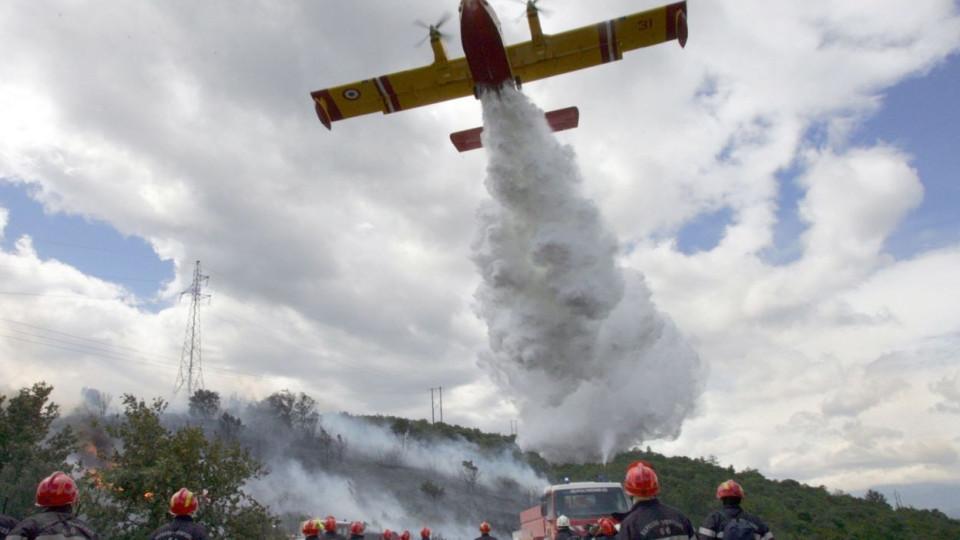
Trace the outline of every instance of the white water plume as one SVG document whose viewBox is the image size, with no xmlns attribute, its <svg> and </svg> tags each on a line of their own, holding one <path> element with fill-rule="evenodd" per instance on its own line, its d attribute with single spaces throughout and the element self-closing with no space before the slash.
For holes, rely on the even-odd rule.
<svg viewBox="0 0 960 540">
<path fill-rule="evenodd" d="M 677 437 L 683 420 L 693 412 L 702 388 L 702 365 L 698 354 L 686 343 L 673 323 L 655 309 L 642 274 L 617 266 L 617 238 L 607 228 L 597 207 L 580 193 L 581 177 L 572 148 L 561 146 L 550 131 L 542 112 L 520 92 L 505 87 L 499 94 L 488 93 L 483 97 L 484 143 L 490 160 L 485 184 L 493 199 L 485 202 L 478 212 L 478 227 L 472 258 L 483 279 L 476 294 L 478 315 L 487 323 L 490 349 L 480 355 L 479 362 L 512 397 L 522 419 L 517 443 L 554 461 L 606 460 L 614 453 L 649 439 Z"/>
</svg>

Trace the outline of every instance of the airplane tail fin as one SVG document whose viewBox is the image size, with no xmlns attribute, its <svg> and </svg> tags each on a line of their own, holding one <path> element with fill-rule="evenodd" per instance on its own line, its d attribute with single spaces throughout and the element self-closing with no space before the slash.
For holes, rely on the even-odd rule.
<svg viewBox="0 0 960 540">
<path fill-rule="evenodd" d="M 330 115 L 326 109 L 326 105 L 322 91 L 317 92 L 312 92 L 311 95 L 314 98 L 316 114 L 323 125 L 330 131 L 332 123 Z"/>
<path fill-rule="evenodd" d="M 569 107 L 548 112 L 545 115 L 546 120 L 553 131 L 560 131 L 578 127 L 579 119 L 579 111 L 577 107 Z M 482 147 L 481 136 L 483 130 L 482 126 L 472 129 L 456 132 L 450 135 L 451 140 L 459 152 L 463 152 L 476 149 Z"/>
</svg>

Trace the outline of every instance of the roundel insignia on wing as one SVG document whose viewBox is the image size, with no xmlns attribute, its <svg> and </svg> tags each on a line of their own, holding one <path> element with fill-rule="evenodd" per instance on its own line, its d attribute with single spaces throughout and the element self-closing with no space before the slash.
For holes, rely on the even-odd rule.
<svg viewBox="0 0 960 540">
<path fill-rule="evenodd" d="M 344 98 L 350 100 L 354 100 L 358 99 L 361 95 L 360 91 L 354 88 L 351 88 L 344 90 L 342 94 Z"/>
</svg>

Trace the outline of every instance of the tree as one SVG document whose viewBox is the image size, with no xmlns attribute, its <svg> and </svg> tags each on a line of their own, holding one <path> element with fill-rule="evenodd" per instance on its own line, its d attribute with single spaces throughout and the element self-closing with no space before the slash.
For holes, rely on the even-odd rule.
<svg viewBox="0 0 960 540">
<path fill-rule="evenodd" d="M 218 422 L 218 434 L 227 441 L 235 441 L 239 435 L 242 428 L 243 427 L 241 419 L 232 415 L 227 412 L 223 412 Z"/>
<path fill-rule="evenodd" d="M 301 392 L 295 402 L 294 400 L 292 412 L 293 426 L 305 434 L 310 435 L 315 434 L 319 420 L 319 415 L 316 409 L 317 402 L 311 397 Z"/>
<path fill-rule="evenodd" d="M 6 498 L 6 513 L 23 516 L 34 509 L 34 495 L 39 482 L 54 471 L 59 470 L 70 473 L 73 467 L 66 462 L 69 455 L 78 450 L 77 437 L 71 427 L 67 426 L 51 435 L 51 425 L 60 415 L 59 405 L 47 402 L 54 387 L 40 381 L 28 389 L 24 388 L 3 407 L 7 397 L 0 394 L 0 491 Z"/>
<path fill-rule="evenodd" d="M 429 481 L 424 481 L 420 487 L 420 491 L 435 504 L 443 498 L 445 494 L 445 489 L 436 485 Z"/>
<path fill-rule="evenodd" d="M 104 393 L 94 388 L 82 387 L 81 393 L 86 405 L 102 420 L 104 419 L 111 403 L 113 398 L 112 394 Z"/>
<path fill-rule="evenodd" d="M 280 425 L 308 435 L 314 435 L 319 419 L 319 415 L 316 411 L 316 400 L 302 392 L 298 395 L 286 389 L 272 394 L 259 404 L 258 409 L 265 413 Z"/>
<path fill-rule="evenodd" d="M 865 494 L 864 499 L 868 501 L 873 503 L 882 505 L 888 508 L 891 508 L 886 498 L 883 494 L 872 489 L 868 489 Z"/>
<path fill-rule="evenodd" d="M 242 490 L 246 480 L 261 477 L 267 473 L 263 466 L 236 442 L 228 443 L 219 438 L 212 441 L 206 439 L 202 428 L 187 426 L 173 433 L 162 425 L 161 417 L 167 405 L 162 399 L 156 399 L 149 405 L 128 394 L 121 399 L 126 410 L 119 425 L 106 427 L 109 434 L 120 442 L 109 457 L 111 465 L 99 471 L 88 471 L 85 510 L 91 522 L 99 531 L 102 537 L 121 540 L 143 538 L 169 519 L 167 515 L 169 497 L 181 487 L 187 487 L 202 500 L 195 518 L 206 526 L 214 538 L 275 538 L 276 517 Z"/>
<path fill-rule="evenodd" d="M 466 485 L 468 492 L 474 492 L 478 486 L 478 481 L 481 474 L 478 467 L 474 464 L 472 460 L 464 460 L 462 463 L 463 470 L 460 471 L 460 476 Z"/>
<path fill-rule="evenodd" d="M 191 416 L 205 420 L 210 420 L 214 418 L 220 410 L 221 405 L 220 396 L 217 392 L 202 389 L 198 389 L 189 399 L 189 412 Z"/>
</svg>

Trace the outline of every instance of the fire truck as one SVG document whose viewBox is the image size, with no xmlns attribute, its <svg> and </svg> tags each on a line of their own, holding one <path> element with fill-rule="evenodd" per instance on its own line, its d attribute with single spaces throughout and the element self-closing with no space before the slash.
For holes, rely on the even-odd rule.
<svg viewBox="0 0 960 540">
<path fill-rule="evenodd" d="M 541 504 L 522 511 L 520 515 L 521 529 L 513 533 L 513 540 L 555 540 L 557 517 L 564 515 L 569 518 L 571 527 L 575 534 L 584 536 L 586 526 L 596 523 L 599 518 L 609 516 L 615 512 L 625 513 L 630 509 L 629 500 L 621 485 L 615 482 L 573 482 L 546 487 L 544 491 Z"/>
</svg>

